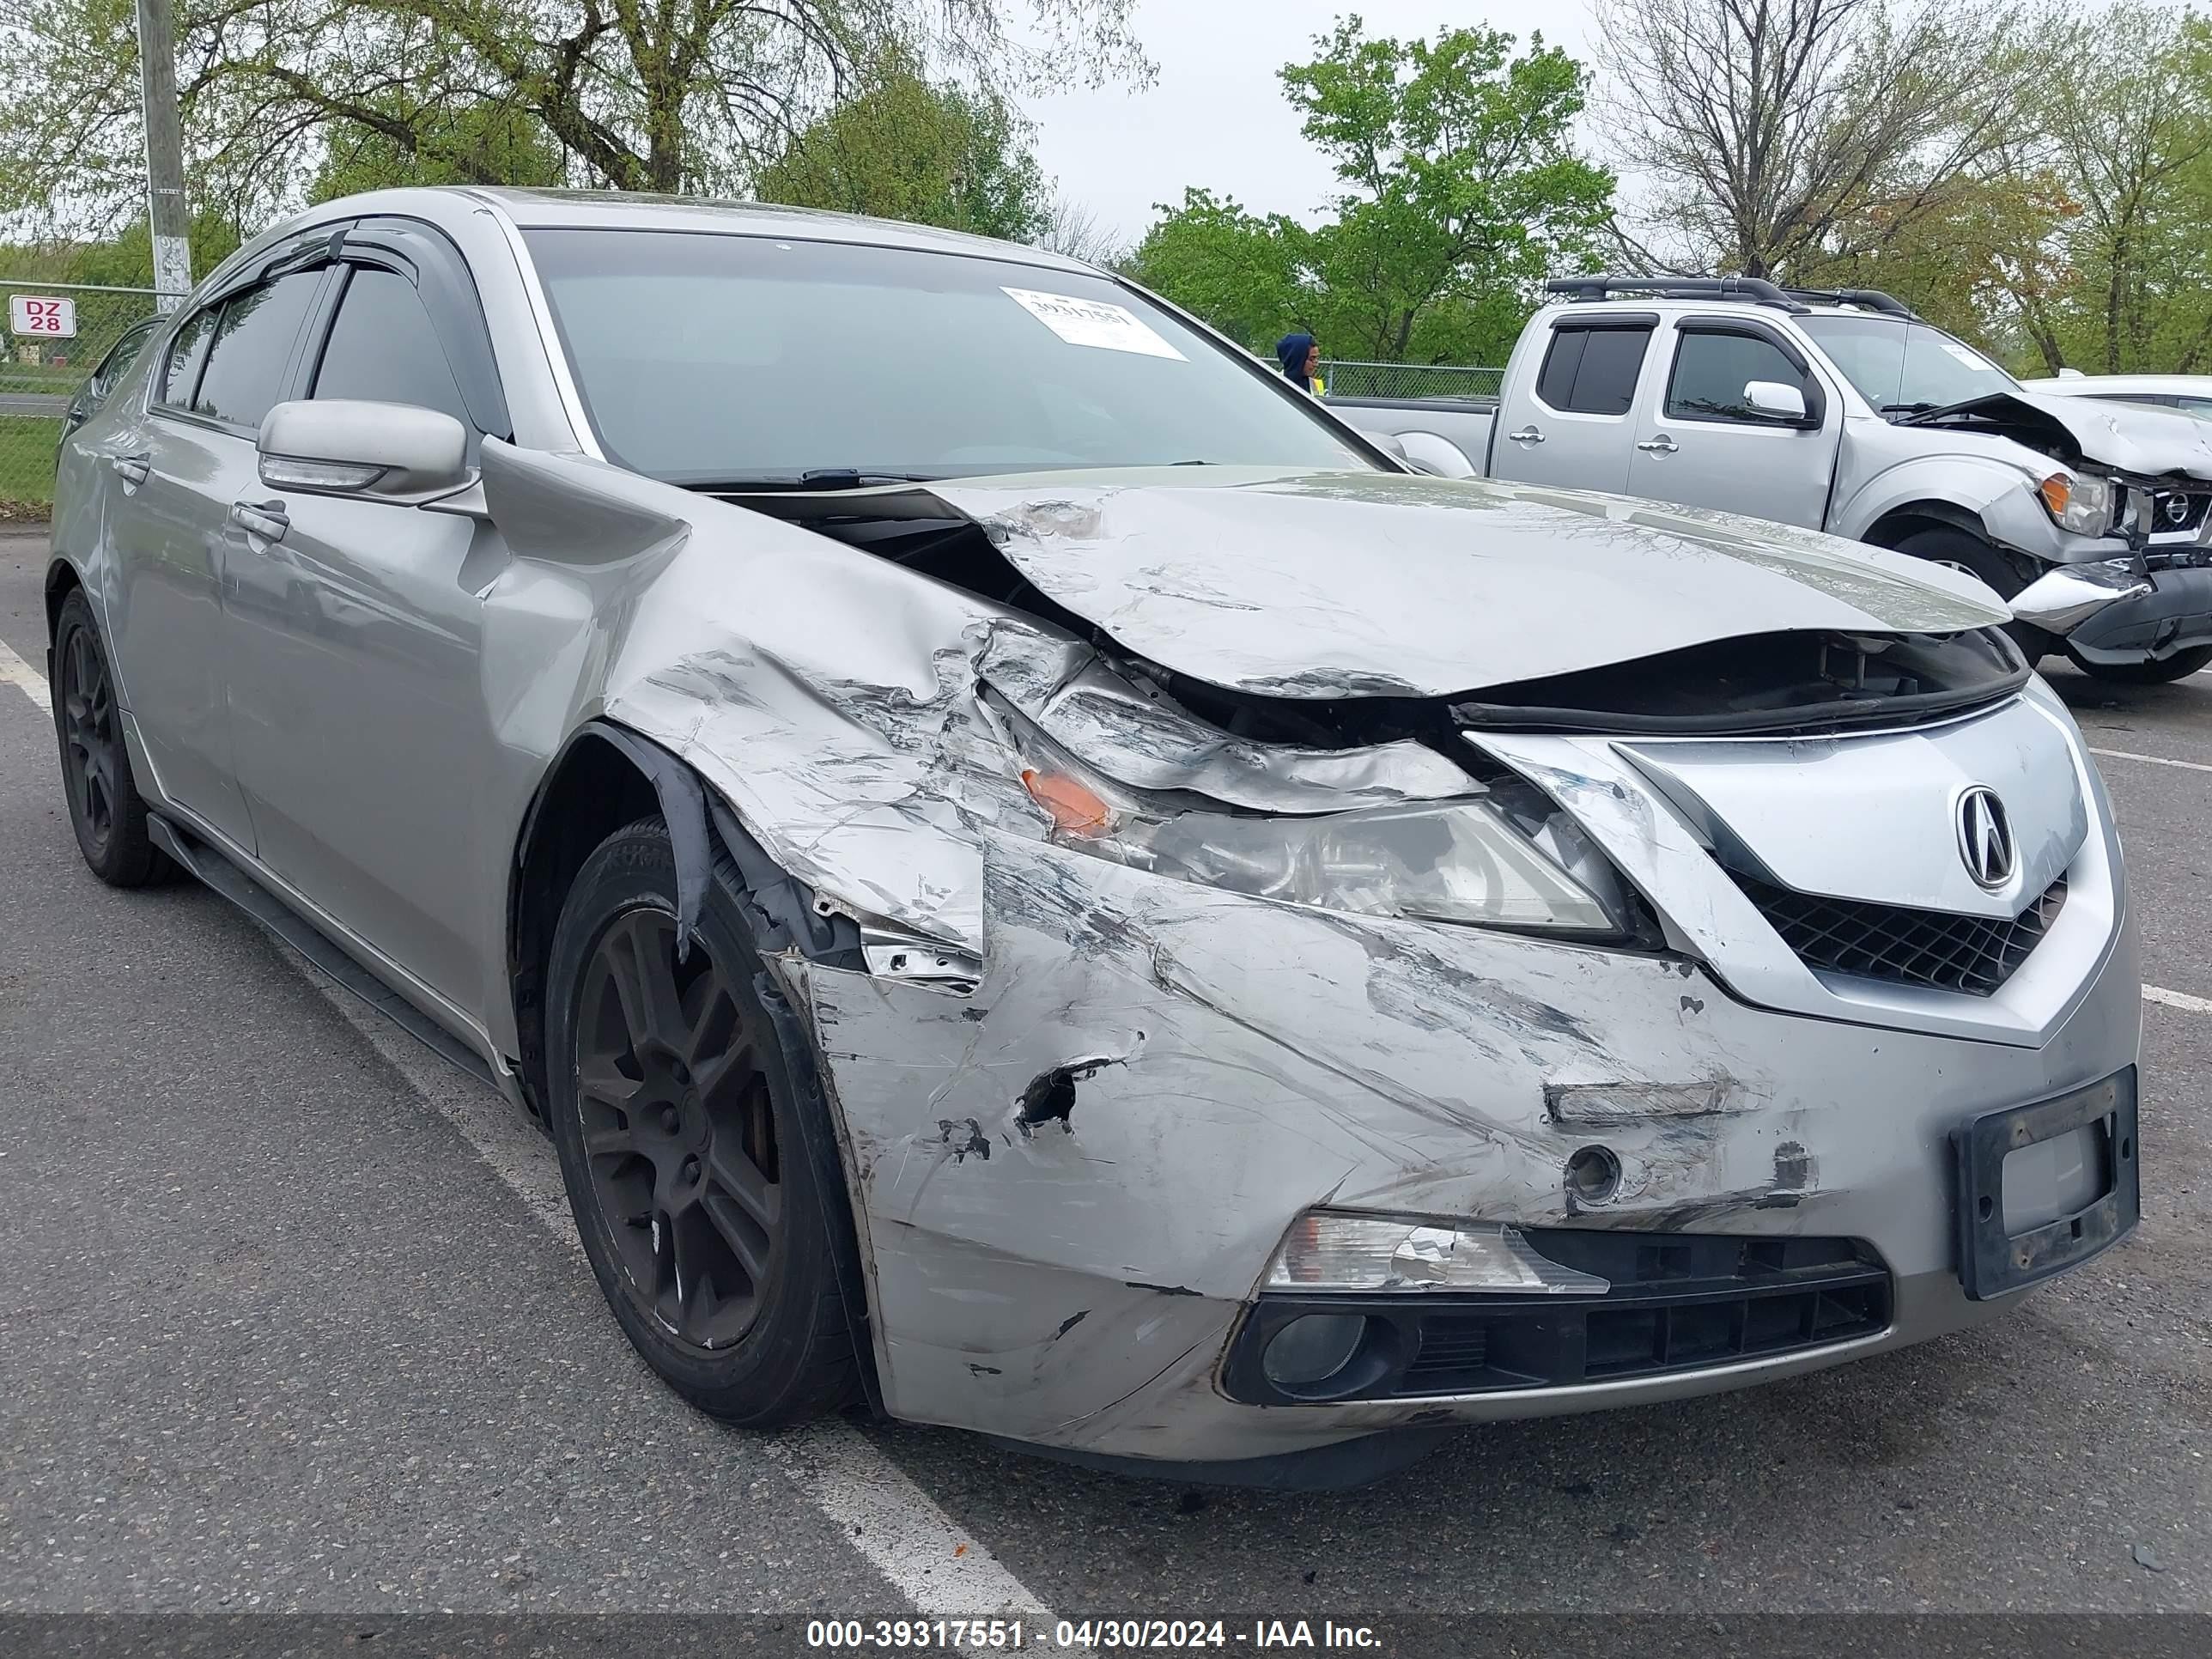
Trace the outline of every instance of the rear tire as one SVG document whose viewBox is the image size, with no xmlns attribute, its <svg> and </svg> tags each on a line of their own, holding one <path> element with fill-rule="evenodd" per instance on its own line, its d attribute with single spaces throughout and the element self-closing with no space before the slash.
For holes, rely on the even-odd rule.
<svg viewBox="0 0 2212 1659">
<path fill-rule="evenodd" d="M 845 1401 L 858 1387 L 858 1364 L 838 1284 L 833 1228 L 848 1224 L 842 1194 L 825 1188 L 798 1114 L 820 1109 L 817 1092 L 798 1087 L 793 1073 L 811 1057 L 787 1055 L 754 981 L 763 966 L 739 903 L 735 871 L 719 860 L 684 962 L 675 957 L 676 871 L 668 830 L 657 817 L 640 820 L 610 836 L 586 862 L 569 894 L 554 937 L 547 983 L 549 1117 L 574 1218 L 595 1277 L 630 1343 L 659 1376 L 702 1411 L 744 1427 L 770 1428 L 803 1420 Z"/>
<path fill-rule="evenodd" d="M 52 704 L 63 779 L 73 830 L 86 864 L 100 880 L 113 887 L 133 888 L 165 878 L 173 867 L 149 837 L 146 805 L 136 785 L 107 653 L 82 589 L 70 593 L 58 611 L 54 636 Z"/>
<path fill-rule="evenodd" d="M 2142 685 L 2173 683 L 2187 678 L 2212 665 L 2212 644 L 2188 648 L 2166 659 L 2121 664 L 2096 663 L 2073 655 L 2075 664 L 2088 675 L 2106 682 Z"/>
</svg>

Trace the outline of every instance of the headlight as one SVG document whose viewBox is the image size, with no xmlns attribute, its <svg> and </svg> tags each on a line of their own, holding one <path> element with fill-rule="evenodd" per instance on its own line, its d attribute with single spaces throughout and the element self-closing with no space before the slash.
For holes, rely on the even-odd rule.
<svg viewBox="0 0 2212 1659">
<path fill-rule="evenodd" d="M 1517 779 L 1487 790 L 1470 778 L 1468 797 L 1304 817 L 1234 813 L 1200 796 L 1170 797 L 1130 790 L 1090 769 L 1002 704 L 994 705 L 1021 753 L 1023 783 L 1059 842 L 1124 865 L 1218 889 L 1338 911 L 1461 922 L 1569 936 L 1617 938 L 1624 930 L 1625 896 L 1610 866 L 1547 798 Z"/>
<path fill-rule="evenodd" d="M 2075 475 L 2062 471 L 2047 477 L 2039 484 L 2037 492 L 2052 519 L 2063 529 L 2085 536 L 2102 536 L 2111 531 L 2116 493 L 2110 479 Z"/>
</svg>

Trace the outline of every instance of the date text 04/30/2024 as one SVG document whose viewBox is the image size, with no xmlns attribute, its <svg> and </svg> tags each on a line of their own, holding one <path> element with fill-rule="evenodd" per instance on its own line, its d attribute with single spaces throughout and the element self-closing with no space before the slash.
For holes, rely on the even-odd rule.
<svg viewBox="0 0 2212 1659">
<path fill-rule="evenodd" d="M 1257 1620 L 1242 1627 L 1224 1620 L 1121 1619 L 1057 1620 L 1050 1632 L 1019 1620 L 810 1620 L 805 1630 L 808 1646 L 819 1649 L 951 1649 L 1017 1650 L 1030 1645 L 1080 1650 L 1176 1650 L 1208 1648 L 1374 1650 L 1381 1644 L 1377 1635 L 1370 1626 L 1302 1620 Z"/>
</svg>

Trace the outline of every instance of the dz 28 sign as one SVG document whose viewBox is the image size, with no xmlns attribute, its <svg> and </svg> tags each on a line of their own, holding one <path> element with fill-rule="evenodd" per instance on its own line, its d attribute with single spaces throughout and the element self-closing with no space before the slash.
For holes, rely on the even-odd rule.
<svg viewBox="0 0 2212 1659">
<path fill-rule="evenodd" d="M 9 330 L 15 336 L 51 338 L 73 338 L 77 332 L 74 299 L 16 294 L 9 297 Z"/>
</svg>

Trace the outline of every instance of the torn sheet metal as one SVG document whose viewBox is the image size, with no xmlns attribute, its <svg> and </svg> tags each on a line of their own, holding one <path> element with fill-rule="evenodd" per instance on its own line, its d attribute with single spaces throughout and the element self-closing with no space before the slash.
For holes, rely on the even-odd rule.
<svg viewBox="0 0 2212 1659">
<path fill-rule="evenodd" d="M 1493 932 L 1336 915 L 1190 887 L 1043 842 L 986 836 L 987 969 L 971 999 L 806 963 L 800 968 L 875 1267 L 878 1354 L 895 1414 L 1078 1447 L 1148 1456 L 1237 1456 L 1407 1419 L 1389 1403 L 1253 1413 L 1224 1401 L 1210 1380 L 1223 1343 L 1295 1215 L 1313 1206 L 1479 1218 L 1511 1224 L 1711 1229 L 1875 1237 L 1899 1274 L 1948 1274 L 1950 1247 L 1942 1133 L 1979 1100 L 2031 1097 L 2051 1077 L 2043 1055 L 1992 1045 L 1972 1068 L 1948 1064 L 1956 1044 L 1909 1033 L 1772 1017 L 1731 998 L 1697 968 L 1662 957 L 1569 950 Z M 1570 1198 L 1567 1162 L 1592 1143 L 1619 1158 L 1620 1188 L 1600 1205 Z M 2089 1065 L 2132 1015 L 2116 996 L 2069 1036 L 2065 1064 Z M 1556 1106 L 1583 1089 L 1655 1109 L 1611 1121 L 1560 1121 Z M 1675 1091 L 1718 1086 L 1694 1103 Z"/>
<path fill-rule="evenodd" d="M 1191 714 L 1162 689 L 1139 685 L 1087 646 L 1071 652 L 1060 640 L 1034 629 L 994 627 L 976 659 L 977 672 L 1057 742 L 1108 776 L 1136 789 L 1190 792 L 1259 811 L 1320 813 L 1477 793 L 1480 787 L 1461 765 L 1424 744 L 1408 740 L 1343 750 L 1255 742 L 1234 737 Z"/>
<path fill-rule="evenodd" d="M 933 494 L 984 525 L 1006 558 L 1048 597 L 1102 628 L 1121 646 L 1181 672 L 1250 694 L 1304 699 L 1442 696 L 1587 669 L 1714 641 L 1787 629 L 1941 632 L 2002 623 L 2008 615 L 1916 561 L 1818 532 L 1594 494 L 1381 472 L 1290 475 L 1210 467 L 1143 485 L 1085 477 L 937 483 Z"/>
</svg>

